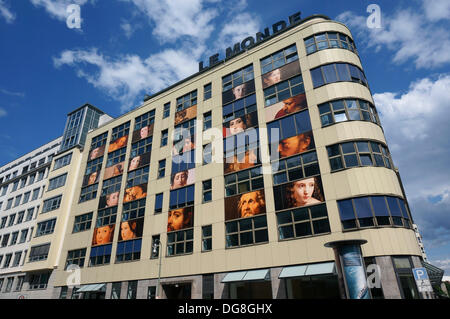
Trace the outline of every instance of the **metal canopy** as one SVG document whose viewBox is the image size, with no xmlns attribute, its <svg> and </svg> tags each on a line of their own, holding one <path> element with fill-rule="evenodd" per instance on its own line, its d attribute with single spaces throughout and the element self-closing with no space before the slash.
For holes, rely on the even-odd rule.
<svg viewBox="0 0 450 319">
<path fill-rule="evenodd" d="M 270 274 L 269 269 L 261 269 L 263 270 L 259 270 L 241 271 L 228 273 L 222 280 L 221 283 L 226 283 L 244 281 L 269 280 L 270 276 Z"/>
<path fill-rule="evenodd" d="M 430 281 L 432 285 L 440 285 L 444 274 L 444 270 L 441 269 L 423 261 L 422 262 L 422 266 L 426 268 Z"/>
<path fill-rule="evenodd" d="M 105 288 L 106 284 L 93 284 L 89 285 L 83 285 L 79 290 L 78 288 L 77 292 L 90 292 L 103 291 L 107 290 Z"/>
<path fill-rule="evenodd" d="M 307 276 L 319 275 L 332 274 L 336 274 L 335 266 L 335 262 L 328 262 L 324 263 L 321 263 L 305 265 L 298 266 L 284 267 L 281 272 L 279 276 L 280 279 L 285 278 L 289 278 Z"/>
</svg>

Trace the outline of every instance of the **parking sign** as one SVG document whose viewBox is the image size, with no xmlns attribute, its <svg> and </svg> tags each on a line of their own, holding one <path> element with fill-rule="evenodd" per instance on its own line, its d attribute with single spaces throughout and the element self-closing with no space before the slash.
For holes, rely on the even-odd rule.
<svg viewBox="0 0 450 319">
<path fill-rule="evenodd" d="M 426 269 L 422 267 L 423 268 L 414 268 L 413 271 L 414 276 L 419 292 L 433 292 L 433 289 L 429 280 L 429 278 Z"/>
</svg>

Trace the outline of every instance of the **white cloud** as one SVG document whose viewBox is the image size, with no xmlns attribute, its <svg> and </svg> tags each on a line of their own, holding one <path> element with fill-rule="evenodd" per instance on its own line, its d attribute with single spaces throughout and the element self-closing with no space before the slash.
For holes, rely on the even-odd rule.
<svg viewBox="0 0 450 319">
<path fill-rule="evenodd" d="M 423 7 L 425 11 L 426 15 L 429 20 L 435 21 L 443 19 L 450 19 L 450 1 L 446 0 L 427 0 L 423 2 Z"/>
<path fill-rule="evenodd" d="M 450 171 L 448 167 L 450 155 L 450 128 L 448 124 L 450 119 L 450 74 L 445 74 L 435 78 L 426 78 L 418 80 L 410 85 L 407 93 L 387 92 L 373 95 L 374 99 L 395 164 L 399 169 L 414 219 L 422 230 L 425 241 L 429 241 L 432 246 L 438 246 L 450 243 Z"/>
<path fill-rule="evenodd" d="M 37 7 L 42 7 L 53 17 L 61 21 L 66 21 L 68 15 L 66 11 L 68 6 L 71 4 L 77 4 L 81 6 L 87 3 L 90 0 L 30 0 L 33 5 Z"/>
<path fill-rule="evenodd" d="M 24 97 L 25 97 L 25 93 L 21 92 L 15 92 L 9 91 L 5 89 L 0 88 L 0 93 L 11 96 Z"/>
<path fill-rule="evenodd" d="M 341 21 L 351 29 L 368 48 L 374 48 L 379 51 L 382 47 L 394 52 L 393 62 L 398 63 L 404 63 L 410 60 L 414 61 L 416 68 L 433 68 L 440 67 L 450 62 L 450 36 L 448 32 L 448 27 L 443 26 L 435 22 L 441 19 L 437 9 L 442 1 L 436 0 L 428 6 L 428 1 L 424 2 L 425 13 L 421 10 L 404 9 L 398 11 L 391 16 L 382 11 L 382 29 L 371 29 L 367 27 L 367 17 L 357 15 L 348 11 L 339 15 L 336 20 Z M 449 11 L 448 4 L 444 6 L 444 12 Z"/>
<path fill-rule="evenodd" d="M 59 68 L 64 65 L 68 65 L 75 68 L 78 76 L 84 78 L 91 84 L 122 103 L 121 112 L 129 111 L 136 103 L 141 102 L 144 94 L 155 93 L 196 72 L 197 65 L 195 58 L 195 52 L 190 52 L 186 50 L 175 50 L 169 49 L 157 54 L 152 55 L 145 60 L 136 55 L 127 55 L 112 59 L 99 54 L 97 49 L 89 50 L 68 50 L 61 53 L 60 57 L 54 58 L 54 65 Z"/>
<path fill-rule="evenodd" d="M 0 108 L 0 117 L 3 117 L 7 115 L 6 109 L 5 111 L 3 108 Z"/>
<path fill-rule="evenodd" d="M 242 13 L 235 16 L 226 24 L 222 28 L 215 46 L 221 48 L 231 46 L 239 42 L 239 43 L 244 39 L 249 36 L 253 36 L 254 37 L 256 33 L 260 31 L 260 26 L 261 24 L 258 17 L 256 17 L 248 13 Z"/>
<path fill-rule="evenodd" d="M 0 0 L 0 16 L 2 16 L 8 24 L 9 23 L 13 23 L 16 17 L 16 16 L 8 7 L 3 0 Z"/>
<path fill-rule="evenodd" d="M 155 25 L 152 33 L 163 43 L 170 42 L 174 42 L 179 39 L 187 36 L 197 40 L 203 41 L 209 37 L 214 28 L 211 22 L 218 14 L 217 9 L 205 9 L 204 4 L 212 1 L 192 0 L 121 0 L 131 2 L 150 19 L 151 23 Z"/>
</svg>

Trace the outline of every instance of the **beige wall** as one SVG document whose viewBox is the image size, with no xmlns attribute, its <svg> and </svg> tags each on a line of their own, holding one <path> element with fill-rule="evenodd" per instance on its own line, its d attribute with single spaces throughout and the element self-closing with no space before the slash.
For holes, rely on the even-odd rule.
<svg viewBox="0 0 450 319">
<path fill-rule="evenodd" d="M 58 215 L 58 230 L 52 237 L 55 241 L 64 238 L 60 259 L 53 250 L 48 261 L 41 266 L 52 266 L 58 261 L 56 285 L 66 285 L 67 274 L 63 270 L 68 250 L 87 248 L 85 266 L 81 271 L 82 283 L 106 282 L 154 278 L 158 275 L 158 260 L 150 260 L 151 241 L 152 235 L 161 234 L 162 248 L 166 247 L 167 214 L 169 206 L 171 159 L 171 141 L 167 146 L 160 148 L 161 131 L 168 128 L 170 137 L 173 129 L 176 99 L 196 89 L 198 93 L 197 120 L 203 119 L 202 113 L 212 111 L 212 126 L 222 128 L 222 77 L 253 63 L 258 107 L 259 127 L 265 127 L 264 106 L 259 59 L 296 42 L 300 61 L 320 166 L 331 229 L 331 234 L 279 242 L 273 199 L 272 176 L 265 175 L 264 180 L 267 208 L 269 243 L 225 250 L 224 198 L 223 164 L 196 165 L 194 225 L 194 253 L 185 256 L 163 257 L 162 277 L 171 277 L 195 274 L 223 272 L 244 269 L 272 267 L 334 260 L 333 250 L 323 247 L 326 242 L 345 239 L 365 239 L 369 242 L 362 247 L 364 256 L 407 255 L 420 255 L 413 230 L 399 228 L 385 228 L 346 232 L 342 231 L 336 200 L 367 194 L 402 195 L 395 171 L 384 168 L 369 167 L 349 169 L 331 174 L 325 146 L 344 141 L 358 139 L 369 139 L 386 143 L 382 129 L 373 123 L 363 122 L 344 122 L 325 128 L 321 127 L 317 105 L 331 99 L 349 97 L 355 97 L 373 101 L 369 89 L 361 85 L 353 83 L 335 83 L 313 90 L 309 69 L 330 62 L 346 62 L 362 66 L 358 56 L 349 51 L 340 49 L 329 49 L 306 56 L 303 38 L 319 32 L 331 29 L 351 35 L 346 26 L 318 18 L 284 33 L 184 83 L 145 102 L 143 106 L 88 134 L 86 145 L 90 145 L 92 138 L 131 120 L 127 155 L 125 162 L 129 161 L 134 118 L 156 108 L 155 122 L 148 188 L 147 205 L 140 261 L 115 264 L 115 257 L 126 173 L 122 177 L 122 189 L 118 208 L 115 237 L 112 249 L 111 264 L 103 266 L 88 267 L 91 242 L 93 234 L 97 209 L 102 186 L 100 181 L 96 199 L 80 204 L 78 200 L 87 160 L 88 148 L 81 154 L 80 165 L 75 165 L 76 161 L 70 166 L 76 172 L 71 172 L 73 187 L 67 186 L 73 197 L 73 204 L 66 202 L 64 208 L 45 217 Z M 73 234 L 71 230 L 75 216 L 93 211 L 94 215 L 91 230 Z M 202 225 L 212 225 L 213 237 L 213 251 L 201 253 L 201 229 Z M 202 181 L 211 178 L 213 182 L 213 201 L 206 204 L 201 204 Z M 163 213 L 154 214 L 155 194 L 164 192 Z M 156 179 L 158 161 L 166 158 L 166 178 Z M 212 81 L 212 99 L 203 102 L 203 86 Z M 163 104 L 171 101 L 171 117 L 162 120 Z M 202 156 L 202 139 L 198 135 L 196 156 L 197 162 Z M 223 141 L 221 137 L 212 144 L 221 153 L 223 149 Z M 101 175 L 103 176 L 107 157 L 105 152 Z M 46 237 L 32 242 L 47 242 Z"/>
</svg>

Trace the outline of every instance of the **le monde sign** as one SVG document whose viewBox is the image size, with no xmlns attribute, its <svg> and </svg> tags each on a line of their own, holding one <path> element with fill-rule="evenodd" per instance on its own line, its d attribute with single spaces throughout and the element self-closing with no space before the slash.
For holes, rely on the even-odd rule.
<svg viewBox="0 0 450 319">
<path fill-rule="evenodd" d="M 264 32 L 258 32 L 255 37 L 250 36 L 246 38 L 241 42 L 236 44 L 232 47 L 226 48 L 226 56 L 225 61 L 244 51 L 249 49 L 263 41 L 300 22 L 301 20 L 301 12 L 297 12 L 289 17 L 289 26 L 286 21 L 282 20 L 272 25 L 271 29 L 268 27 L 264 29 Z M 219 53 L 216 53 L 209 58 L 209 66 L 204 66 L 203 61 L 199 62 L 199 72 L 212 67 L 224 61 L 219 59 Z"/>
</svg>

